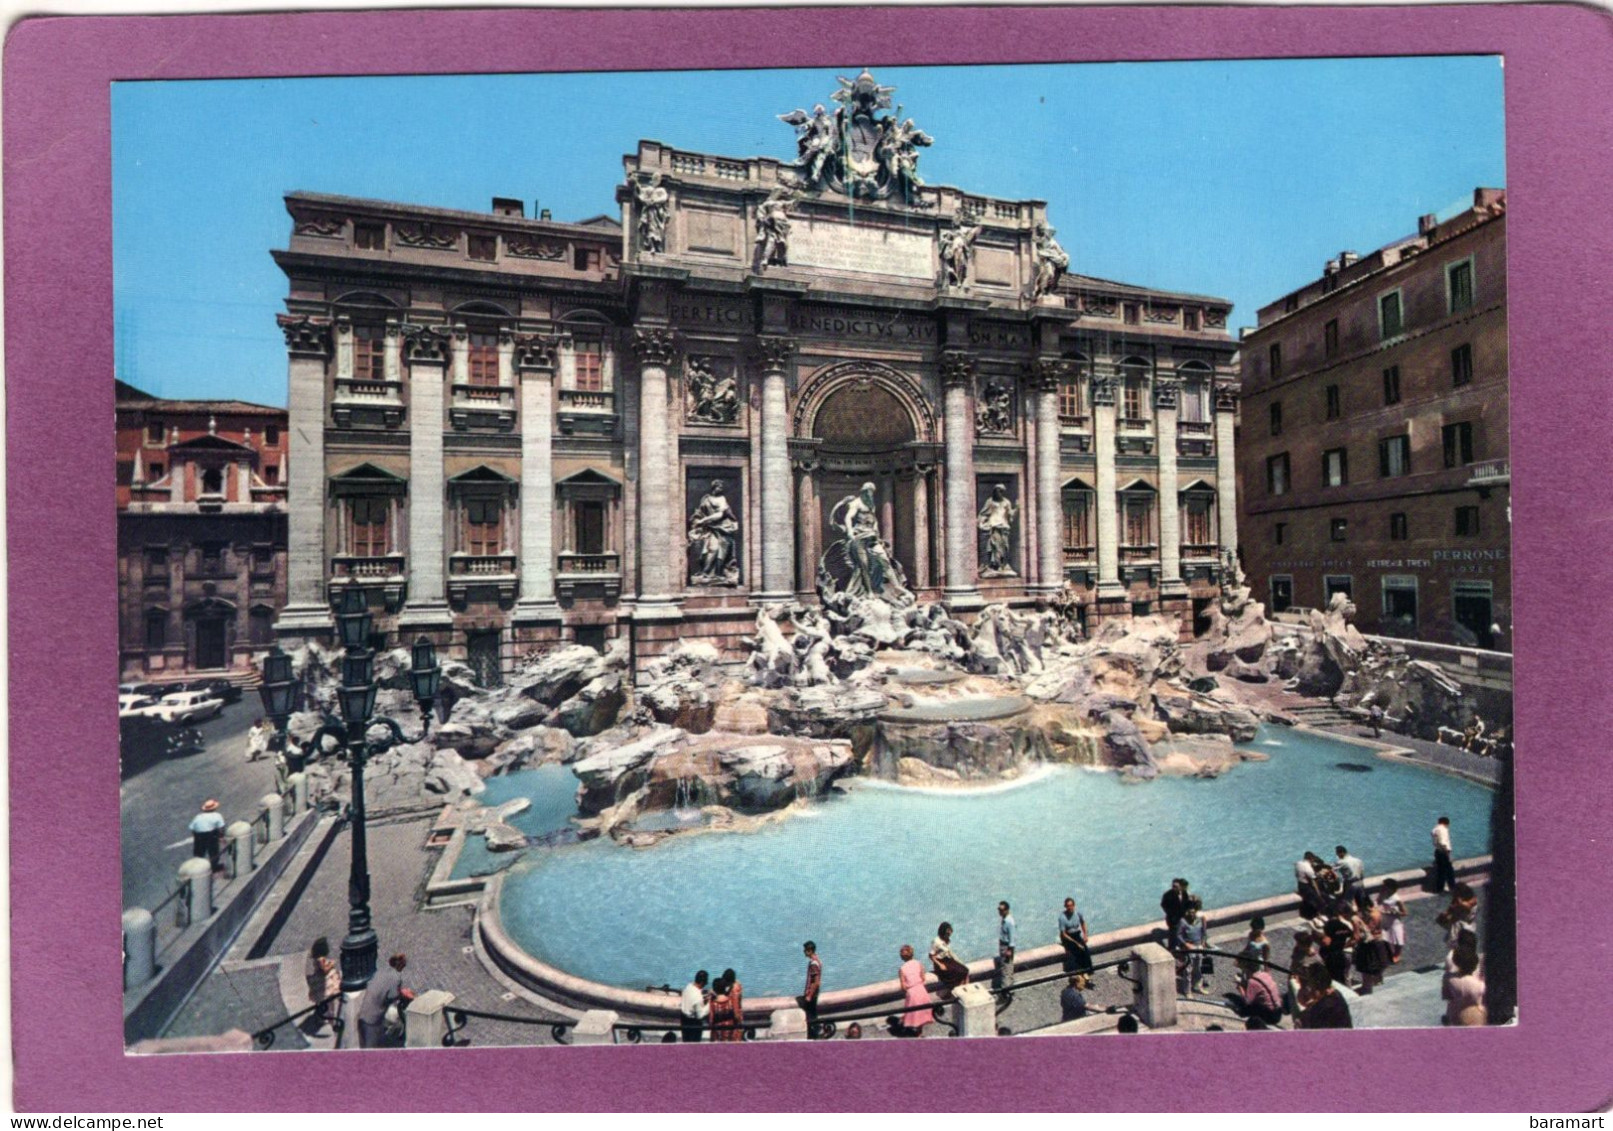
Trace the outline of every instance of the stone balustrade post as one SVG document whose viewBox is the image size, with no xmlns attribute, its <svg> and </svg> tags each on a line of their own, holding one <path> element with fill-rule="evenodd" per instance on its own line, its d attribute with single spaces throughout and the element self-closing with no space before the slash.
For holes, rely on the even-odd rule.
<svg viewBox="0 0 1613 1131">
<path fill-rule="evenodd" d="M 775 1011 L 771 1014 L 768 1028 L 758 1035 L 760 1039 L 770 1041 L 796 1041 L 809 1039 L 806 1012 L 802 1009 L 794 1007 Z"/>
<path fill-rule="evenodd" d="M 619 1015 L 616 1011 L 595 1009 L 584 1012 L 571 1031 L 571 1044 L 579 1046 L 606 1045 L 615 1044 L 614 1029 L 619 1021 Z"/>
<path fill-rule="evenodd" d="M 130 908 L 122 914 L 122 926 L 124 961 L 123 989 L 127 991 L 149 982 L 156 972 L 156 924 L 154 916 L 144 908 Z"/>
<path fill-rule="evenodd" d="M 266 844 L 279 840 L 284 834 L 284 812 L 282 795 L 271 793 L 260 798 L 261 815 L 265 816 L 266 834 Z"/>
<path fill-rule="evenodd" d="M 213 912 L 213 873 L 210 861 L 204 857 L 193 857 L 180 864 L 178 871 L 178 879 L 181 885 L 187 886 L 186 894 L 180 897 L 187 910 L 189 923 L 194 925 L 207 919 Z"/>
<path fill-rule="evenodd" d="M 245 872 L 251 872 L 256 867 L 256 841 L 252 824 L 245 821 L 238 820 L 229 824 L 224 831 L 225 846 L 230 862 L 230 878 L 235 879 Z"/>
<path fill-rule="evenodd" d="M 441 990 L 430 990 L 419 994 L 410 1002 L 405 1011 L 405 1046 L 409 1048 L 442 1048 L 448 1030 L 446 1009 L 456 999 L 454 994 Z"/>
<path fill-rule="evenodd" d="M 953 1018 L 959 1036 L 969 1038 L 997 1036 L 996 1006 L 995 997 L 984 984 L 970 983 L 956 989 L 952 1006 Z"/>
<path fill-rule="evenodd" d="M 289 775 L 287 779 L 287 786 L 293 799 L 293 811 L 299 814 L 308 808 L 310 795 L 307 776 L 304 772 L 299 771 Z"/>
<path fill-rule="evenodd" d="M 1129 973 L 1138 983 L 1134 990 L 1133 1010 L 1142 1024 L 1152 1029 L 1173 1028 L 1177 1022 L 1176 965 L 1174 956 L 1159 944 L 1150 942 L 1134 947 L 1129 959 Z"/>
</svg>

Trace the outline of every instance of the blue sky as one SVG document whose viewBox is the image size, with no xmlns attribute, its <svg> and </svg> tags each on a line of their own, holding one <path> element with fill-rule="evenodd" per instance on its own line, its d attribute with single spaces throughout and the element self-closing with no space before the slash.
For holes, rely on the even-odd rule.
<svg viewBox="0 0 1613 1131">
<path fill-rule="evenodd" d="M 284 405 L 287 363 L 275 319 L 287 282 L 268 254 L 290 237 L 282 193 L 299 189 L 485 211 L 494 195 L 538 200 L 562 221 L 613 211 L 622 157 L 643 137 L 709 153 L 794 157 L 793 131 L 774 115 L 822 101 L 861 63 L 840 68 L 762 71 L 247 80 L 115 83 L 112 92 L 116 363 L 119 377 L 168 397 L 233 397 Z M 1502 71 L 1498 57 L 1427 58 L 967 67 L 875 68 L 904 111 L 937 140 L 919 165 L 924 179 L 994 196 L 1044 199 L 1075 271 L 1146 285 L 1223 296 L 1235 301 L 1232 328 L 1253 323 L 1257 308 L 1319 274 L 1323 261 L 1345 249 L 1366 251 L 1414 231 L 1416 216 L 1448 207 L 1479 185 L 1504 186 Z"/>
</svg>

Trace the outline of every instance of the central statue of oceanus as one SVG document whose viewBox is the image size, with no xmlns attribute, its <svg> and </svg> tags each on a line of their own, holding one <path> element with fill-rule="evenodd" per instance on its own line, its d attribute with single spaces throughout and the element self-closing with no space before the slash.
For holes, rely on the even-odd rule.
<svg viewBox="0 0 1613 1131">
<path fill-rule="evenodd" d="M 916 598 L 906 585 L 903 571 L 880 532 L 875 502 L 876 489 L 873 483 L 865 483 L 857 494 L 845 496 L 830 512 L 829 525 L 843 536 L 827 549 L 820 560 L 818 571 L 819 594 L 827 601 L 839 598 L 876 598 L 897 606 L 913 605 Z"/>
</svg>

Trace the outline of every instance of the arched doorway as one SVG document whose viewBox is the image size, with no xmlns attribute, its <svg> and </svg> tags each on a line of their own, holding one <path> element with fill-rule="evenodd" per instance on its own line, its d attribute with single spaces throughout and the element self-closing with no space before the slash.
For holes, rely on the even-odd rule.
<svg viewBox="0 0 1613 1131">
<path fill-rule="evenodd" d="M 875 486 L 881 529 L 914 590 L 935 586 L 932 508 L 935 454 L 927 441 L 928 421 L 915 419 L 910 390 L 868 373 L 856 373 L 820 389 L 806 440 L 814 453 L 807 470 L 811 484 L 803 483 L 802 546 L 802 588 L 811 588 L 818 555 L 840 536 L 828 526 L 836 504 L 869 482 Z"/>
</svg>

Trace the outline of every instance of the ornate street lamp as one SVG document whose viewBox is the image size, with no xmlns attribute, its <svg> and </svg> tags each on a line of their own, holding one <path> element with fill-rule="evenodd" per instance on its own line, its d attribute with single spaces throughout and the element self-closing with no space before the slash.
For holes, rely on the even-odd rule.
<svg viewBox="0 0 1613 1131">
<path fill-rule="evenodd" d="M 276 645 L 263 662 L 261 673 L 262 679 L 259 692 L 265 716 L 272 722 L 276 732 L 276 750 L 284 752 L 287 748 L 287 730 L 290 716 L 295 708 L 297 685 L 292 673 L 292 659 Z M 291 766 L 291 772 L 300 771 L 301 766 Z"/>
<path fill-rule="evenodd" d="M 411 685 L 425 721 L 421 734 L 410 738 L 394 719 L 373 716 L 377 694 L 374 678 L 374 656 L 368 647 L 373 621 L 364 591 L 351 587 L 344 590 L 337 613 L 339 637 L 344 648 L 338 702 L 341 719 L 330 716 L 311 740 L 316 752 L 327 735 L 336 739 L 347 752 L 352 776 L 349 816 L 352 829 L 352 848 L 349 881 L 349 930 L 340 947 L 343 992 L 363 991 L 377 970 L 378 939 L 371 922 L 365 807 L 364 768 L 368 757 L 400 744 L 422 741 L 429 732 L 432 708 L 441 677 L 433 646 L 422 637 L 412 648 Z M 383 728 L 388 733 L 376 741 L 369 738 L 370 731 Z"/>
</svg>

